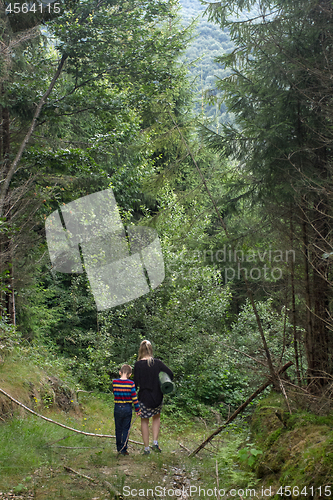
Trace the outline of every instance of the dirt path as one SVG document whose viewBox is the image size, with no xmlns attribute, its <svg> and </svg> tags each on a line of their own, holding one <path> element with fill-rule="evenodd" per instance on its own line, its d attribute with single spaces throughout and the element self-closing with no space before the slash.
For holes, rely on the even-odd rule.
<svg viewBox="0 0 333 500">
<path fill-rule="evenodd" d="M 142 455 L 142 448 L 134 445 L 129 447 L 130 456 L 118 456 L 108 442 L 105 447 L 98 449 L 68 449 L 60 448 L 52 450 L 56 464 L 52 466 L 47 466 L 37 469 L 31 477 L 20 483 L 12 490 L 6 493 L 0 493 L 0 500 L 76 500 L 105 500 L 125 498 L 155 498 L 156 493 L 166 490 L 185 490 L 190 487 L 191 473 L 186 471 L 183 462 L 188 453 L 180 448 L 161 454 L 153 452 L 148 456 Z M 183 499 L 188 498 L 187 494 L 182 494 L 177 497 Z"/>
</svg>

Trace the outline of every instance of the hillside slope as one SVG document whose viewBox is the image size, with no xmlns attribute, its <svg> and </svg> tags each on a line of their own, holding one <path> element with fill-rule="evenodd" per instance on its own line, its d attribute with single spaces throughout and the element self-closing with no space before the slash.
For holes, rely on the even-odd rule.
<svg viewBox="0 0 333 500">
<path fill-rule="evenodd" d="M 223 103 L 220 103 L 220 110 L 215 106 L 208 106 L 204 99 L 205 94 L 209 92 L 214 94 L 215 82 L 216 78 L 224 78 L 227 74 L 220 64 L 214 62 L 214 58 L 232 50 L 233 45 L 227 32 L 222 30 L 216 25 L 208 21 L 204 13 L 206 8 L 201 4 L 200 0 L 180 0 L 182 8 L 180 12 L 184 23 L 187 27 L 194 19 L 198 20 L 193 40 L 186 52 L 186 63 L 190 65 L 190 77 L 194 83 L 193 88 L 195 95 L 195 112 L 201 116 L 203 112 L 205 117 L 216 122 L 224 122 L 229 118 L 226 113 L 226 109 Z M 199 59 L 194 65 L 190 64 Z"/>
</svg>

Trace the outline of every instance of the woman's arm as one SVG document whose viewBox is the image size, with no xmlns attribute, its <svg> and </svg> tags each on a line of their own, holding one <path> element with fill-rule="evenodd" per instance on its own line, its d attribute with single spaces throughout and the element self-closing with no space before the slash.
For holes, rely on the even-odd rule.
<svg viewBox="0 0 333 500">
<path fill-rule="evenodd" d="M 162 371 L 166 372 L 169 376 L 172 381 L 174 376 L 173 373 L 163 362 L 159 360 L 160 366 L 159 365 L 160 370 L 158 371 Z"/>
<path fill-rule="evenodd" d="M 139 385 L 140 387 L 139 380 L 139 373 L 138 373 L 139 371 L 137 366 L 137 362 L 135 362 L 134 367 L 134 374 L 133 378 L 136 389 L 137 391 L 138 389 Z"/>
</svg>

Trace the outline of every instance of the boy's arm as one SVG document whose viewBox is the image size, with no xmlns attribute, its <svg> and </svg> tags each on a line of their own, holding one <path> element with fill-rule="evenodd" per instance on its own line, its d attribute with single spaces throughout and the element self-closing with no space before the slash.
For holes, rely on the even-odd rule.
<svg viewBox="0 0 333 500">
<path fill-rule="evenodd" d="M 134 382 L 133 385 L 131 389 L 132 402 L 133 402 L 135 410 L 136 413 L 139 414 L 141 413 L 140 410 L 139 402 L 138 401 L 136 392 Z"/>
</svg>

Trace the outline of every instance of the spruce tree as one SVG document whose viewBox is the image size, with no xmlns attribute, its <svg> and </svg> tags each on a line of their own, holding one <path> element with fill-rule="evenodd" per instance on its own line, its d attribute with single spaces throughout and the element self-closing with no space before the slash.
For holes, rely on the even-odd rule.
<svg viewBox="0 0 333 500">
<path fill-rule="evenodd" d="M 207 9 L 210 18 L 223 28 L 228 27 L 236 49 L 231 53 L 219 58 L 219 62 L 231 70 L 231 74 L 216 84 L 222 92 L 229 110 L 235 114 L 235 125 L 225 124 L 220 135 L 203 128 L 203 136 L 213 149 L 237 160 L 242 169 L 251 174 L 251 184 L 258 203 L 270 205 L 275 204 L 279 215 L 292 212 L 293 225 L 296 237 L 302 239 L 297 249 L 304 254 L 304 268 L 296 276 L 298 293 L 304 302 L 305 317 L 301 323 L 306 329 L 304 341 L 307 355 L 308 383 L 315 387 L 326 385 L 333 372 L 333 347 L 331 311 L 332 288 L 329 258 L 332 247 L 332 210 L 331 206 L 332 192 L 331 176 L 332 172 L 332 71 L 333 49 L 332 38 L 333 16 L 332 2 L 325 0 L 270 1 L 237 0 L 210 4 Z M 290 220 L 286 217 L 282 232 L 288 233 Z M 242 15 L 241 20 L 235 20 L 235 14 Z"/>
</svg>

